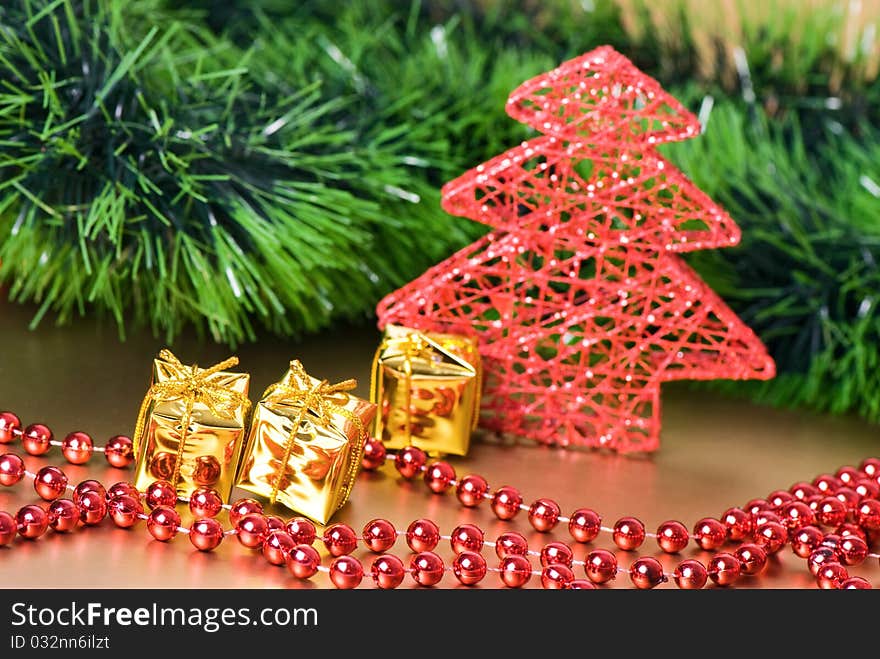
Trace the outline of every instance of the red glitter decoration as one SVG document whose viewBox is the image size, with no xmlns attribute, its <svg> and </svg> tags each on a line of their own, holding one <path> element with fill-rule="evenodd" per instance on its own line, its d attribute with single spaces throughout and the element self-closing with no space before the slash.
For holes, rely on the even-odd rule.
<svg viewBox="0 0 880 659">
<path fill-rule="evenodd" d="M 760 340 L 680 258 L 678 252 L 737 245 L 741 233 L 731 218 L 654 149 L 657 144 L 696 136 L 701 129 L 695 116 L 611 47 L 601 47 L 523 84 L 508 97 L 507 113 L 544 133 L 454 179 L 443 188 L 443 209 L 491 226 L 494 230 L 379 302 L 379 324 L 396 323 L 415 328 L 478 336 L 486 374 L 480 423 L 483 427 L 551 444 L 605 447 L 624 452 L 656 450 L 659 443 L 661 382 L 677 379 L 768 379 L 776 369 Z"/>
</svg>

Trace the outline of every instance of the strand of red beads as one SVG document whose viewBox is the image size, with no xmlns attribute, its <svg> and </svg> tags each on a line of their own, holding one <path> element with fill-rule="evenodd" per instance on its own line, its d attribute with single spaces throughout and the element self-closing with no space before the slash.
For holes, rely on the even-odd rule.
<svg viewBox="0 0 880 659">
<path fill-rule="evenodd" d="M 60 447 L 63 455 L 68 462 L 75 465 L 83 465 L 89 461 L 94 452 L 103 453 L 108 463 L 115 468 L 125 468 L 134 460 L 132 439 L 124 435 L 117 435 L 110 438 L 104 446 L 96 446 L 92 437 L 87 433 L 80 431 L 71 432 L 61 441 L 56 440 L 50 428 L 42 423 L 33 423 L 24 428 L 18 416 L 11 412 L 0 412 L 0 444 L 10 444 L 20 439 L 25 452 L 33 456 L 42 456 L 49 452 L 52 446 Z"/>
<path fill-rule="evenodd" d="M 767 512 L 753 512 L 758 530 L 772 523 L 780 527 L 782 533 L 758 533 L 765 543 L 744 543 L 733 554 L 717 553 L 706 567 L 696 560 L 683 560 L 672 574 L 664 573 L 661 564 L 653 557 L 637 558 L 628 569 L 620 567 L 614 553 L 599 548 L 589 553 L 584 561 L 575 560 L 571 547 L 558 541 L 546 544 L 539 553 L 529 549 L 525 537 L 515 532 L 504 533 L 494 542 L 485 540 L 483 531 L 473 524 L 463 524 L 444 536 L 433 522 L 424 518 L 411 523 L 406 532 L 398 531 L 388 520 L 376 519 L 367 523 L 360 538 L 348 524 L 331 524 L 321 539 L 334 560 L 329 567 L 321 566 L 319 553 L 312 546 L 318 534 L 313 524 L 302 517 L 286 522 L 277 517 L 264 515 L 261 503 L 247 498 L 226 506 L 215 490 L 201 489 L 182 499 L 168 481 L 156 481 L 142 493 L 129 483 L 117 483 L 108 490 L 92 479 L 73 487 L 62 470 L 48 465 L 36 473 L 26 471 L 22 459 L 13 453 L 0 456 L 0 484 L 13 485 L 25 477 L 32 479 L 36 493 L 51 503 L 48 511 L 33 505 L 22 507 L 14 518 L 8 513 L 0 513 L 0 545 L 10 543 L 16 534 L 33 540 L 50 529 L 63 532 L 73 530 L 81 521 L 86 527 L 100 523 L 108 514 L 119 527 L 130 527 L 145 519 L 151 536 L 165 542 L 181 533 L 188 535 L 195 548 L 207 552 L 217 547 L 226 535 L 236 535 L 243 546 L 259 549 L 272 564 L 287 565 L 292 575 L 305 579 L 323 570 L 338 588 L 354 588 L 363 580 L 363 564 L 350 555 L 360 542 L 379 555 L 373 562 L 370 573 L 379 588 L 397 588 L 407 571 L 419 585 L 436 585 L 448 571 L 466 586 L 478 583 L 490 572 L 497 572 L 505 586 L 521 587 L 534 575 L 540 575 L 544 588 L 592 588 L 626 571 L 638 588 L 652 588 L 671 579 L 681 588 L 702 588 L 709 579 L 722 587 L 733 583 L 742 575 L 760 574 L 767 562 L 767 554 L 779 551 L 789 538 L 796 554 L 805 557 L 821 588 L 870 588 L 870 583 L 859 577 L 850 577 L 844 565 L 857 565 L 869 557 L 880 558 L 880 554 L 868 553 L 864 529 L 854 524 L 848 535 L 824 534 L 812 525 L 795 525 L 763 520 Z M 404 534 L 410 548 L 417 553 L 406 570 L 398 557 L 385 553 Z M 837 472 L 848 474 L 847 482 L 861 481 L 860 474 L 876 477 L 880 461 L 867 459 L 858 473 L 846 467 Z M 441 540 L 449 540 L 456 557 L 450 567 L 433 551 Z M 174 505 L 179 501 L 187 502 L 196 519 L 189 528 L 183 526 Z M 489 567 L 480 552 L 484 546 L 493 547 L 502 563 L 496 568 Z M 225 508 L 234 527 L 225 531 L 214 517 Z M 787 509 L 792 501 L 778 494 L 768 502 Z M 534 571 L 526 556 L 539 556 L 543 570 Z M 572 567 L 583 567 L 588 580 L 575 579 Z M 834 485 L 825 474 L 817 488 L 828 490 Z M 800 522 L 812 521 L 801 508 Z M 73 491 L 73 499 L 60 498 L 65 491 Z M 466 481 L 467 477 L 454 484 L 458 491 Z M 870 530 L 876 530 L 873 518 L 867 520 Z M 473 505 L 486 498 L 487 488 Z M 401 460 L 407 474 L 411 463 Z M 864 523 L 862 505 L 857 520 Z M 143 502 L 151 508 L 150 514 L 145 513 Z M 418 470 L 429 474 L 427 464 Z M 471 493 L 463 498 L 472 503 Z"/>
</svg>

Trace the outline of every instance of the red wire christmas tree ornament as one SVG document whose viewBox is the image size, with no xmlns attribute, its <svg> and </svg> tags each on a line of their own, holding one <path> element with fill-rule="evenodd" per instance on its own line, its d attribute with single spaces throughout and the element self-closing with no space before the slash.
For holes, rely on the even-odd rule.
<svg viewBox="0 0 880 659">
<path fill-rule="evenodd" d="M 393 322 L 421 329 L 478 336 L 486 374 L 480 425 L 496 431 L 527 437 L 548 444 L 608 447 L 623 452 L 656 450 L 660 439 L 660 383 L 675 379 L 769 379 L 776 369 L 760 340 L 681 259 L 678 252 L 736 245 L 741 235 L 732 219 L 655 150 L 655 145 L 698 135 L 698 120 L 618 52 L 603 46 L 523 84 L 509 96 L 507 113 L 544 133 L 454 179 L 443 188 L 443 209 L 493 227 L 493 231 L 379 302 L 379 326 Z"/>
</svg>

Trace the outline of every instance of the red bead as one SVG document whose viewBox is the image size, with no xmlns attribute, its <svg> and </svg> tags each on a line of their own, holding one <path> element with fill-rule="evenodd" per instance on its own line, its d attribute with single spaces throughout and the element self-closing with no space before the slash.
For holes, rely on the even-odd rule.
<svg viewBox="0 0 880 659">
<path fill-rule="evenodd" d="M 837 499 L 844 503 L 848 512 L 856 509 L 861 499 L 860 495 L 853 489 L 849 487 L 843 486 L 838 488 L 834 495 Z"/>
<path fill-rule="evenodd" d="M 693 537 L 698 546 L 707 551 L 712 551 L 722 546 L 725 542 L 727 533 L 726 528 L 720 521 L 712 518 L 705 518 L 697 522 L 693 530 Z"/>
<path fill-rule="evenodd" d="M 90 479 L 81 482 L 75 487 L 72 498 L 74 502 L 78 504 L 81 497 L 87 492 L 97 492 L 101 497 L 106 498 L 107 493 L 103 485 L 96 480 Z"/>
<path fill-rule="evenodd" d="M 434 586 L 442 580 L 445 571 L 442 559 L 436 554 L 430 551 L 424 551 L 414 555 L 410 562 L 410 573 L 417 584 L 427 587 Z"/>
<path fill-rule="evenodd" d="M 501 559 L 511 555 L 526 555 L 528 551 L 528 543 L 525 537 L 519 533 L 515 532 L 505 532 L 496 539 L 495 546 L 496 555 Z"/>
<path fill-rule="evenodd" d="M 856 536 L 867 542 L 867 534 L 858 525 L 846 523 L 839 526 L 835 529 L 835 533 L 842 538 L 850 536 Z"/>
<path fill-rule="evenodd" d="M 710 579 L 719 586 L 727 586 L 733 584 L 739 577 L 741 570 L 741 566 L 739 560 L 733 555 L 725 552 L 721 552 L 716 554 L 710 559 L 707 570 Z"/>
<path fill-rule="evenodd" d="M 330 565 L 329 574 L 332 583 L 339 589 L 353 589 L 360 585 L 363 578 L 363 567 L 359 560 L 347 555 L 336 558 Z"/>
<path fill-rule="evenodd" d="M 837 552 L 840 557 L 842 563 L 847 566 L 857 566 L 864 562 L 868 553 L 868 547 L 865 541 L 856 536 L 850 536 L 845 538 L 841 538 L 837 547 Z"/>
<path fill-rule="evenodd" d="M 794 496 L 796 500 L 803 500 L 810 496 L 814 496 L 820 493 L 818 488 L 809 483 L 803 482 L 797 482 L 788 491 Z"/>
<path fill-rule="evenodd" d="M 658 544 L 663 551 L 670 554 L 679 552 L 686 548 L 689 540 L 689 535 L 685 526 L 677 521 L 667 521 L 659 526 L 656 533 Z"/>
<path fill-rule="evenodd" d="M 23 478 L 25 471 L 25 466 L 23 460 L 16 454 L 8 453 L 0 456 L 0 483 L 4 486 L 11 486 L 16 484 Z"/>
<path fill-rule="evenodd" d="M 772 511 L 772 505 L 764 499 L 752 499 L 742 508 L 753 516 L 764 511 Z"/>
<path fill-rule="evenodd" d="M 430 490 L 436 494 L 444 493 L 450 486 L 456 475 L 452 466 L 446 462 L 440 461 L 436 461 L 427 466 L 424 473 L 424 481 Z"/>
<path fill-rule="evenodd" d="M 26 539 L 35 539 L 43 535 L 49 527 L 49 520 L 47 512 L 41 507 L 36 505 L 27 505 L 18 510 L 16 517 L 17 532 Z"/>
<path fill-rule="evenodd" d="M 807 558 L 815 549 L 821 545 L 823 534 L 819 529 L 813 526 L 807 526 L 799 529 L 792 535 L 791 541 L 793 552 L 802 558 Z"/>
<path fill-rule="evenodd" d="M 24 431 L 22 438 L 22 444 L 25 451 L 29 454 L 35 456 L 45 455 L 49 450 L 51 446 L 50 442 L 53 440 L 53 435 L 50 429 L 46 426 L 42 424 L 30 424 Z"/>
<path fill-rule="evenodd" d="M 221 497 L 216 490 L 208 488 L 199 488 L 192 492 L 189 498 L 189 508 L 194 517 L 199 518 L 212 518 L 217 516 L 222 509 L 223 502 Z"/>
<path fill-rule="evenodd" d="M 190 529 L 189 537 L 193 546 L 200 551 L 210 551 L 218 547 L 224 538 L 223 528 L 217 520 L 212 518 L 204 518 L 194 521 Z"/>
<path fill-rule="evenodd" d="M 846 519 L 847 514 L 846 505 L 834 496 L 826 496 L 820 501 L 815 515 L 819 523 L 828 526 L 837 526 L 843 523 Z"/>
<path fill-rule="evenodd" d="M 543 589 L 567 589 L 569 584 L 574 580 L 574 574 L 568 566 L 561 564 L 551 564 L 542 568 L 541 579 Z"/>
<path fill-rule="evenodd" d="M 150 534 L 157 540 L 163 542 L 169 541 L 177 535 L 180 524 L 180 517 L 174 508 L 166 506 L 158 506 L 152 510 L 147 520 L 147 528 Z"/>
<path fill-rule="evenodd" d="M 105 458 L 110 465 L 116 468 L 126 468 L 134 459 L 132 440 L 128 437 L 123 435 L 118 435 L 110 438 L 105 446 Z"/>
<path fill-rule="evenodd" d="M 765 568 L 768 562 L 767 553 L 763 548 L 755 544 L 748 543 L 742 545 L 735 550 L 734 555 L 740 563 L 741 570 L 743 574 L 752 576 L 760 574 Z"/>
<path fill-rule="evenodd" d="M 722 516 L 720 521 L 724 524 L 728 538 L 733 541 L 741 541 L 750 537 L 754 530 L 752 516 L 744 510 L 734 507 L 725 511 Z"/>
<path fill-rule="evenodd" d="M 104 496 L 100 492 L 94 491 L 87 491 L 80 496 L 76 504 L 79 509 L 80 515 L 80 520 L 87 526 L 93 526 L 99 524 L 107 516 L 107 502 Z"/>
<path fill-rule="evenodd" d="M 472 524 L 462 524 L 452 530 L 450 542 L 453 551 L 457 554 L 459 554 L 465 551 L 478 552 L 482 549 L 484 541 L 484 535 L 482 530 L 478 527 Z"/>
<path fill-rule="evenodd" d="M 251 513 L 240 518 L 235 526 L 239 542 L 244 546 L 252 549 L 261 548 L 269 532 L 269 527 L 265 517 L 258 513 Z"/>
<path fill-rule="evenodd" d="M 390 549 L 395 543 L 397 537 L 396 530 L 390 521 L 383 519 L 374 519 L 366 524 L 363 529 L 362 537 L 365 544 L 372 552 L 381 553 Z"/>
<path fill-rule="evenodd" d="M 485 559 L 479 554 L 468 550 L 457 555 L 453 563 L 453 572 L 456 577 L 463 585 L 470 586 L 474 585 L 481 581 L 486 575 L 487 571 L 487 565 Z"/>
<path fill-rule="evenodd" d="M 409 526 L 406 533 L 406 538 L 408 546 L 415 552 L 426 552 L 434 550 L 439 542 L 440 538 L 440 534 L 439 529 L 433 521 L 426 519 L 419 519 L 412 522 Z"/>
<path fill-rule="evenodd" d="M 68 532 L 74 530 L 77 526 L 79 522 L 79 511 L 75 503 L 69 499 L 56 499 L 50 504 L 47 512 L 49 525 L 55 532 Z"/>
<path fill-rule="evenodd" d="M 845 567 L 837 563 L 832 562 L 821 566 L 816 576 L 818 585 L 822 589 L 840 589 L 841 585 L 850 577 Z"/>
<path fill-rule="evenodd" d="M 860 503 L 856 510 L 856 521 L 861 528 L 867 531 L 876 531 L 880 530 L 880 501 L 874 500 L 865 500 Z"/>
<path fill-rule="evenodd" d="M 782 523 L 789 531 L 793 531 L 803 527 L 812 525 L 816 523 L 816 517 L 808 505 L 801 501 L 792 501 L 780 507 L 779 511 Z"/>
<path fill-rule="evenodd" d="M 632 563 L 629 574 L 632 582 L 638 589 L 650 589 L 654 588 L 667 580 L 666 576 L 664 575 L 662 566 L 658 560 L 652 557 L 641 557 Z"/>
<path fill-rule="evenodd" d="M 819 547 L 809 555 L 807 562 L 809 570 L 814 576 L 818 576 L 819 570 L 825 565 L 838 562 L 838 558 L 835 551 L 826 547 Z"/>
<path fill-rule="evenodd" d="M 572 567 L 574 557 L 571 549 L 568 545 L 558 542 L 550 542 L 541 549 L 540 556 L 540 562 L 543 567 L 554 564 L 561 564 L 568 567 Z"/>
<path fill-rule="evenodd" d="M 702 589 L 708 581 L 708 573 L 704 565 L 697 560 L 689 559 L 680 563 L 676 568 L 673 574 L 676 585 L 682 589 Z"/>
<path fill-rule="evenodd" d="M 753 516 L 754 528 L 756 529 L 765 524 L 770 522 L 781 523 L 781 517 L 776 513 L 772 511 L 762 511 Z"/>
<path fill-rule="evenodd" d="M 253 514 L 263 514 L 263 507 L 261 503 L 253 499 L 248 498 L 244 498 L 235 501 L 231 506 L 228 516 L 230 524 L 236 526 L 239 520 L 246 515 Z"/>
<path fill-rule="evenodd" d="M 108 513 L 114 523 L 121 528 L 129 528 L 135 526 L 140 520 L 139 515 L 144 514 L 144 507 L 140 500 L 129 495 L 124 494 L 113 497 L 109 500 L 108 507 Z"/>
<path fill-rule="evenodd" d="M 297 544 L 312 545 L 317 537 L 317 533 L 315 525 L 308 519 L 301 517 L 295 517 L 288 521 L 285 528 Z"/>
<path fill-rule="evenodd" d="M 273 515 L 264 515 L 265 520 L 268 528 L 268 532 L 270 533 L 274 531 L 286 531 L 286 526 L 284 522 L 280 517 Z"/>
<path fill-rule="evenodd" d="M 863 472 L 852 466 L 843 466 L 838 469 L 835 475 L 838 480 L 844 485 L 851 486 L 854 482 L 863 477 Z"/>
<path fill-rule="evenodd" d="M 821 474 L 814 479 L 812 483 L 815 486 L 823 493 L 828 494 L 832 494 L 841 486 L 841 482 L 835 477 L 829 474 Z"/>
<path fill-rule="evenodd" d="M 852 488 L 859 496 L 860 501 L 866 499 L 877 499 L 880 495 L 880 485 L 868 479 L 862 479 L 853 484 Z"/>
<path fill-rule="evenodd" d="M 18 416 L 11 412 L 5 411 L 0 413 L 0 444 L 7 444 L 15 441 L 21 428 L 21 422 Z"/>
<path fill-rule="evenodd" d="M 569 590 L 590 589 L 598 589 L 593 583 L 588 580 L 584 579 L 576 579 L 569 583 L 568 588 Z"/>
<path fill-rule="evenodd" d="M 9 513 L 5 511 L 0 511 L 0 547 L 9 545 L 14 539 L 18 532 L 18 526 L 15 518 Z"/>
<path fill-rule="evenodd" d="M 609 551 L 602 549 L 598 549 L 588 553 L 584 567 L 586 575 L 593 583 L 601 584 L 613 579 L 616 577 L 618 564 L 615 555 Z"/>
<path fill-rule="evenodd" d="M 591 509 L 583 508 L 575 511 L 570 517 L 568 526 L 570 534 L 575 541 L 582 543 L 588 543 L 595 539 L 598 535 L 601 529 L 601 516 Z"/>
<path fill-rule="evenodd" d="M 365 442 L 362 460 L 361 459 L 362 468 L 367 471 L 372 471 L 377 469 L 384 465 L 386 459 L 387 453 L 385 446 L 381 441 L 375 438 L 370 438 Z"/>
<path fill-rule="evenodd" d="M 456 495 L 462 505 L 470 508 L 478 506 L 484 499 L 489 489 L 487 481 L 482 477 L 478 475 L 467 475 L 461 479 L 456 487 Z"/>
<path fill-rule="evenodd" d="M 297 545 L 291 536 L 283 530 L 275 530 L 268 533 L 262 545 L 261 550 L 263 557 L 270 563 L 277 566 L 285 565 L 289 554 Z"/>
<path fill-rule="evenodd" d="M 287 566 L 290 573 L 294 576 L 301 579 L 309 579 L 317 573 L 318 567 L 321 563 L 321 559 L 319 554 L 315 548 L 308 544 L 298 544 L 287 554 Z"/>
<path fill-rule="evenodd" d="M 512 588 L 520 588 L 526 584 L 531 579 L 532 567 L 529 561 L 524 555 L 512 554 L 502 558 L 499 568 L 501 579 L 505 586 Z"/>
<path fill-rule="evenodd" d="M 351 554 L 357 548 L 357 536 L 354 530 L 348 525 L 341 523 L 336 523 L 326 528 L 322 540 L 330 555 L 336 557 Z"/>
<path fill-rule="evenodd" d="M 491 506 L 493 511 L 498 518 L 502 520 L 511 520 L 520 512 L 523 501 L 522 497 L 517 489 L 509 486 L 504 486 L 495 491 L 492 499 Z"/>
<path fill-rule="evenodd" d="M 106 492 L 106 498 L 110 500 L 118 496 L 125 495 L 130 496 L 136 499 L 140 500 L 140 493 L 134 485 L 127 482 L 121 481 L 112 485 Z"/>
<path fill-rule="evenodd" d="M 68 480 L 63 471 L 56 467 L 52 466 L 47 466 L 40 469 L 37 473 L 34 479 L 33 485 L 36 492 L 41 498 L 47 501 L 51 501 L 61 496 L 66 490 Z"/>
<path fill-rule="evenodd" d="M 410 480 L 416 477 L 422 470 L 426 463 L 427 459 L 425 452 L 415 447 L 410 446 L 402 449 L 395 455 L 395 467 L 403 478 Z"/>
<path fill-rule="evenodd" d="M 767 496 L 767 500 L 774 510 L 784 504 L 794 500 L 794 496 L 785 490 L 779 490 L 772 492 Z"/>
<path fill-rule="evenodd" d="M 876 458 L 865 458 L 860 465 L 860 470 L 871 478 L 880 474 L 880 459 Z"/>
<path fill-rule="evenodd" d="M 162 480 L 158 480 L 151 483 L 145 490 L 145 501 L 147 506 L 151 509 L 161 506 L 174 507 L 177 501 L 177 495 L 175 487 L 168 481 Z"/>
<path fill-rule="evenodd" d="M 560 507 L 555 501 L 545 498 L 541 498 L 534 501 L 531 505 L 528 512 L 529 521 L 535 530 L 541 532 L 549 532 L 557 525 L 560 514 Z"/>
<path fill-rule="evenodd" d="M 850 577 L 841 583 L 839 587 L 841 589 L 866 589 L 864 590 L 872 589 L 871 585 L 868 581 L 861 577 Z"/>
<path fill-rule="evenodd" d="M 788 535 L 784 526 L 778 523 L 772 522 L 768 522 L 757 529 L 754 540 L 756 545 L 763 547 L 768 554 L 773 554 L 779 551 L 786 544 Z"/>
<path fill-rule="evenodd" d="M 828 548 L 832 550 L 836 553 L 841 540 L 840 536 L 833 534 L 824 535 L 820 546 Z"/>
<path fill-rule="evenodd" d="M 613 538 L 616 545 L 625 551 L 633 551 L 639 548 L 645 540 L 645 525 L 634 517 L 621 517 L 614 526 Z"/>
<path fill-rule="evenodd" d="M 371 568 L 371 575 L 377 587 L 384 590 L 397 588 L 402 583 L 405 573 L 404 565 L 398 557 L 390 554 L 385 554 L 377 557 L 373 562 Z"/>
<path fill-rule="evenodd" d="M 68 434 L 62 442 L 62 452 L 66 460 L 72 464 L 79 465 L 87 463 L 92 454 L 94 445 L 91 437 L 86 433 L 77 431 Z"/>
</svg>

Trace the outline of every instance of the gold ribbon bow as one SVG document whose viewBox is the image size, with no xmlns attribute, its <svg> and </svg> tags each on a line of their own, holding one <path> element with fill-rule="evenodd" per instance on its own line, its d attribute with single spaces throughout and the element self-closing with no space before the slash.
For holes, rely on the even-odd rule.
<svg viewBox="0 0 880 659">
<path fill-rule="evenodd" d="M 270 503 L 275 503 L 281 484 L 284 470 L 290 458 L 297 434 L 309 411 L 315 416 L 315 422 L 325 426 L 330 424 L 333 412 L 342 415 L 356 426 L 358 431 L 348 472 L 342 485 L 342 496 L 339 508 L 347 502 L 359 468 L 367 435 L 367 431 L 359 417 L 348 409 L 333 402 L 330 397 L 336 394 L 349 392 L 356 388 L 358 382 L 354 379 L 348 379 L 331 385 L 327 380 L 322 380 L 314 384 L 302 365 L 297 359 L 290 363 L 290 372 L 286 381 L 271 385 L 262 396 L 265 402 L 295 406 L 299 406 L 299 411 L 293 422 L 291 431 L 286 442 L 284 454 L 274 481 L 270 498 Z"/>
<path fill-rule="evenodd" d="M 194 405 L 198 402 L 206 405 L 213 415 L 224 418 L 233 418 L 235 409 L 242 405 L 249 406 L 251 402 L 245 395 L 210 380 L 215 374 L 237 365 L 239 361 L 237 357 L 233 356 L 206 369 L 200 369 L 197 365 L 185 366 L 169 349 L 162 349 L 158 355 L 161 359 L 172 365 L 177 372 L 176 377 L 162 382 L 153 383 L 144 399 L 140 408 L 134 435 L 136 440 L 142 436 L 146 421 L 146 413 L 151 400 L 170 402 L 181 400 L 185 401 L 185 410 L 181 420 L 181 429 L 174 469 L 171 482 L 175 488 L 179 480 L 181 464 Z"/>
</svg>

